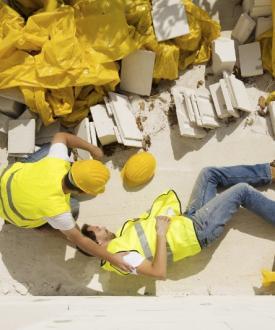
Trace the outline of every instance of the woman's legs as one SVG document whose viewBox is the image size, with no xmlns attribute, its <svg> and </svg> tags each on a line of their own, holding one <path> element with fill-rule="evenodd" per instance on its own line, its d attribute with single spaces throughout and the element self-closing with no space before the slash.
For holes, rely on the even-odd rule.
<svg viewBox="0 0 275 330">
<path fill-rule="evenodd" d="M 193 189 L 188 207 L 186 212 L 187 216 L 191 216 L 208 202 L 216 196 L 218 187 L 227 188 L 239 183 L 247 183 L 253 186 L 260 186 L 268 184 L 272 182 L 271 167 L 267 162 L 266 164 L 247 165 L 224 167 L 208 167 L 203 169 L 200 174 Z"/>
<path fill-rule="evenodd" d="M 239 183 L 225 191 L 216 197 L 212 199 L 201 208 L 194 213 L 191 217 L 194 223 L 198 238 L 202 246 L 205 247 L 219 237 L 222 233 L 225 225 L 231 218 L 241 205 L 242 206 L 262 217 L 267 221 L 275 225 L 275 201 L 268 198 L 248 184 L 246 183 Z"/>
</svg>

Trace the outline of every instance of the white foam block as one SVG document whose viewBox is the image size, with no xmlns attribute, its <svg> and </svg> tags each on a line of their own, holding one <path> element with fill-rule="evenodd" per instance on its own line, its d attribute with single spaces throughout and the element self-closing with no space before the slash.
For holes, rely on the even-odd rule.
<svg viewBox="0 0 275 330">
<path fill-rule="evenodd" d="M 122 60 L 121 73 L 121 77 L 120 87 L 122 90 L 141 95 L 145 95 L 149 96 L 151 93 L 152 84 L 154 67 L 155 59 L 155 53 L 151 51 L 143 50 L 138 50 L 126 57 Z"/>
<path fill-rule="evenodd" d="M 243 82 L 235 77 L 234 75 L 230 75 L 225 77 L 226 86 L 229 91 L 233 107 L 240 110 L 248 112 L 252 112 L 253 111 L 246 88 Z"/>
<path fill-rule="evenodd" d="M 255 35 L 256 39 L 262 34 L 267 31 L 271 29 L 273 24 L 272 23 L 272 18 L 271 16 L 269 17 L 260 17 L 257 19 L 257 23 Z"/>
<path fill-rule="evenodd" d="M 4 114 L 0 113 L 0 132 L 7 134 L 8 132 L 8 123 L 11 118 L 7 116 Z"/>
<path fill-rule="evenodd" d="M 96 131 L 95 127 L 94 122 L 90 122 L 89 125 L 90 125 L 90 129 L 91 143 L 96 146 L 97 146 L 97 138 Z"/>
<path fill-rule="evenodd" d="M 91 143 L 91 138 L 89 121 L 88 118 L 84 118 L 81 122 L 75 129 L 74 131 L 76 135 L 89 143 Z M 80 159 L 92 159 L 91 155 L 88 151 L 81 149 L 77 149 L 78 155 Z"/>
<path fill-rule="evenodd" d="M 275 102 L 273 101 L 271 102 L 270 102 L 269 106 L 268 106 L 270 118 L 273 130 L 274 138 L 275 136 Z"/>
<path fill-rule="evenodd" d="M 100 104 L 90 107 L 90 110 L 93 120 L 97 135 L 102 145 L 106 145 L 117 141 L 114 131 L 114 123 L 111 117 L 108 116 L 107 110 L 105 106 Z"/>
<path fill-rule="evenodd" d="M 171 90 L 173 95 L 176 107 L 176 112 L 178 120 L 179 127 L 180 133 L 183 136 L 197 138 L 202 138 L 206 136 L 206 131 L 202 128 L 200 128 L 191 123 L 188 116 L 185 98 L 183 95 L 183 91 L 180 87 L 175 87 Z"/>
<path fill-rule="evenodd" d="M 261 52 L 260 43 L 258 42 L 254 42 L 249 44 L 241 45 L 239 47 L 239 59 L 240 63 L 241 75 L 244 77 L 248 77 L 262 75 L 263 73 L 263 69 L 261 56 Z"/>
<path fill-rule="evenodd" d="M 35 148 L 35 119 L 24 119 L 22 120 L 10 120 L 8 125 L 8 154 L 29 154 L 34 152 Z"/>
<path fill-rule="evenodd" d="M 215 115 L 215 109 L 211 99 L 210 93 L 208 91 L 204 91 L 204 92 L 201 91 L 196 93 L 196 101 L 200 115 L 201 123 L 202 121 L 202 126 L 207 128 L 211 128 L 211 129 L 219 127 L 220 125 Z"/>
<path fill-rule="evenodd" d="M 109 96 L 111 101 L 112 101 L 114 114 L 116 121 L 116 122 L 123 134 L 122 134 L 124 138 L 129 139 L 138 140 L 142 140 L 142 135 L 137 126 L 134 114 L 132 112 L 132 108 L 131 104 L 126 96 L 111 92 L 109 92 Z"/>
<path fill-rule="evenodd" d="M 156 7 L 155 9 L 153 5 L 152 15 L 155 34 L 158 41 L 162 41 L 171 39 L 188 34 L 190 32 L 186 14 L 185 9 L 183 3 L 179 3 L 164 7 Z"/>
<path fill-rule="evenodd" d="M 225 80 L 226 79 L 221 79 L 220 82 L 221 89 L 224 99 L 226 107 L 227 112 L 232 116 L 238 119 L 239 115 L 238 111 L 234 109 L 232 101 L 233 96 L 231 91 L 229 91 L 229 89 Z"/>
<path fill-rule="evenodd" d="M 216 112 L 217 116 L 222 119 L 226 118 L 231 116 L 227 109 L 223 93 L 222 92 L 220 82 L 219 82 L 209 86 L 210 92 L 212 97 Z"/>
<path fill-rule="evenodd" d="M 219 38 L 213 41 L 212 46 L 212 65 L 213 73 L 216 74 L 222 73 L 225 70 L 231 72 L 232 72 L 236 61 L 235 46 L 234 41 L 230 39 L 222 37 Z"/>
<path fill-rule="evenodd" d="M 236 40 L 241 44 L 243 44 L 249 37 L 254 29 L 256 25 L 255 21 L 247 14 L 245 13 L 243 13 L 239 18 L 232 32 L 232 38 Z"/>
</svg>

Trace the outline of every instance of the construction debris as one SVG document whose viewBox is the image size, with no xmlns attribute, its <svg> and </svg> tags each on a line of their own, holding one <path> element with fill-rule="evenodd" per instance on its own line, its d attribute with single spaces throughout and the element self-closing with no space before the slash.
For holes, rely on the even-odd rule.
<svg viewBox="0 0 275 330">
<path fill-rule="evenodd" d="M 261 75 L 263 74 L 263 69 L 261 55 L 260 43 L 258 42 L 248 43 L 250 44 L 240 45 L 239 48 L 239 55 L 240 65 L 241 75 L 244 77 L 249 77 Z"/>
<path fill-rule="evenodd" d="M 104 145 L 110 144 L 116 142 L 117 142 L 117 140 L 114 129 L 114 122 L 111 116 L 109 116 L 105 105 L 98 105 L 90 107 L 90 111 L 92 116 L 95 129 L 98 138 L 101 144 Z"/>
<path fill-rule="evenodd" d="M 212 69 L 214 74 L 219 74 L 223 72 L 224 71 L 232 72 L 235 64 L 236 62 L 236 58 L 234 41 L 230 39 L 222 37 L 220 37 L 212 42 Z"/>
<path fill-rule="evenodd" d="M 137 51 L 124 58 L 121 65 L 121 76 L 120 89 L 126 91 L 137 94 L 142 95 L 148 96 L 151 94 L 154 66 L 156 56 L 154 52 L 145 50 L 137 50 Z"/>
<path fill-rule="evenodd" d="M 111 109 L 117 126 L 117 132 L 121 138 L 117 138 L 119 142 L 119 139 L 125 146 L 142 147 L 142 141 L 143 137 L 137 126 L 135 118 L 131 104 L 126 96 L 117 93 L 109 92 L 109 100 L 108 104 Z"/>
<path fill-rule="evenodd" d="M 76 135 L 89 143 L 91 143 L 91 137 L 89 120 L 88 118 L 84 118 L 81 122 L 74 130 L 74 132 Z M 82 160 L 91 159 L 93 159 L 92 158 L 91 154 L 87 151 L 82 149 L 77 148 L 78 158 Z"/>
<path fill-rule="evenodd" d="M 171 39 L 188 34 L 190 32 L 184 5 L 181 0 L 155 0 L 152 4 L 152 15 L 155 34 L 158 41 L 162 41 Z"/>
<path fill-rule="evenodd" d="M 239 17 L 239 19 L 237 23 L 232 32 L 232 38 L 236 40 L 241 44 L 243 44 L 249 37 L 253 31 L 256 25 L 255 21 L 248 15 L 248 14 L 244 13 Z"/>
<path fill-rule="evenodd" d="M 270 102 L 270 103 L 268 107 L 271 123 L 272 124 L 274 139 L 275 137 L 275 102 L 274 101 Z"/>
<path fill-rule="evenodd" d="M 256 40 L 260 35 L 269 30 L 272 28 L 272 17 L 270 16 L 268 17 L 258 17 L 257 20 L 257 24 L 256 29 L 255 36 Z"/>
<path fill-rule="evenodd" d="M 9 120 L 8 127 L 8 154 L 11 156 L 23 157 L 34 152 L 35 150 L 35 119 L 20 119 L 18 120 Z"/>
</svg>

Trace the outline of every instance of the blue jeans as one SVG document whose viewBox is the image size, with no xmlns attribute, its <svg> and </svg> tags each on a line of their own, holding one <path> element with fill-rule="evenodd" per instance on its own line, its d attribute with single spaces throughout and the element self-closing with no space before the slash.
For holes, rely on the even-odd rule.
<svg viewBox="0 0 275 330">
<path fill-rule="evenodd" d="M 224 227 L 231 218 L 236 212 L 242 206 L 262 217 L 267 221 L 275 224 L 275 201 L 271 200 L 252 187 L 267 185 L 272 182 L 270 164 L 258 164 L 256 165 L 221 167 L 207 167 L 202 170 L 193 189 L 188 207 L 185 213 L 185 215 L 193 220 L 198 239 L 202 247 L 205 247 L 215 240 L 222 234 Z M 229 188 L 218 195 L 217 194 L 217 188 Z"/>
<path fill-rule="evenodd" d="M 31 163 L 36 162 L 42 159 L 48 155 L 51 144 L 52 143 L 49 143 L 42 145 L 40 149 L 34 153 L 28 156 L 26 159 L 22 160 L 23 163 Z M 79 202 L 76 198 L 72 197 L 70 197 L 70 200 L 71 212 L 74 219 L 77 220 L 79 213 L 79 209 L 80 207 Z"/>
</svg>

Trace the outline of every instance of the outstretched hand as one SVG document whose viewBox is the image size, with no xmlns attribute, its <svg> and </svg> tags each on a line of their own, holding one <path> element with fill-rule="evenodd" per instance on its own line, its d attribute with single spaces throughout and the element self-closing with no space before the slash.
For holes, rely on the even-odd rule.
<svg viewBox="0 0 275 330">
<path fill-rule="evenodd" d="M 170 222 L 170 218 L 166 216 L 157 216 L 156 219 L 156 229 L 157 235 L 164 236 L 165 236 L 169 228 Z"/>
</svg>

